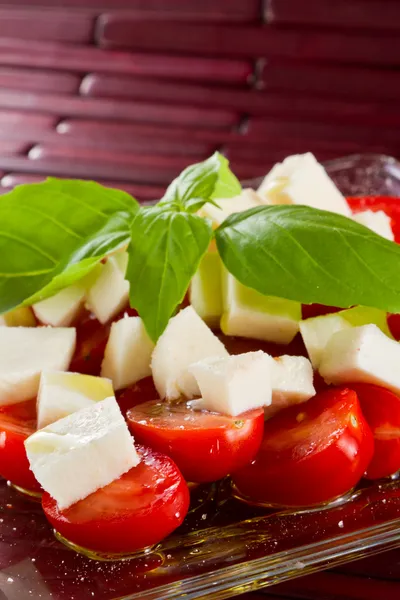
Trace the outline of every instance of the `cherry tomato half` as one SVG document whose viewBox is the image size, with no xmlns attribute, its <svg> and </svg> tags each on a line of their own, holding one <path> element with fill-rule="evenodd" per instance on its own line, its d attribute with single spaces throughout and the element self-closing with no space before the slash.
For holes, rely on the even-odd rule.
<svg viewBox="0 0 400 600">
<path fill-rule="evenodd" d="M 264 409 L 256 409 L 235 417 L 191 409 L 185 404 L 169 404 L 158 401 L 151 401 L 136 406 L 127 412 L 128 424 L 136 440 L 170 456 L 177 464 L 187 481 L 196 482 L 204 482 L 215 481 L 244 466 L 254 458 L 261 444 L 264 422 Z"/>
<path fill-rule="evenodd" d="M 152 400 L 159 397 L 158 393 L 155 387 L 153 378 L 151 376 L 145 378 L 130 386 L 116 392 L 116 398 L 122 413 L 125 415 L 129 409 L 139 404 Z"/>
<path fill-rule="evenodd" d="M 366 471 L 365 476 L 370 479 L 376 479 L 389 476 L 397 472 L 400 468 L 400 397 L 388 390 L 377 385 L 360 383 L 349 385 L 350 388 L 356 392 L 360 402 L 362 411 L 373 433 L 375 445 L 374 455 Z"/>
<path fill-rule="evenodd" d="M 372 457 L 373 451 L 373 436 L 362 414 L 356 393 L 348 389 L 335 388 L 321 392 L 308 402 L 298 406 L 292 406 L 282 411 L 265 423 L 264 436 L 260 451 L 253 462 L 233 475 L 233 480 L 242 495 L 254 501 L 284 506 L 309 506 L 329 501 L 351 490 L 361 478 Z"/>
<path fill-rule="evenodd" d="M 166 537 L 182 523 L 187 513 L 189 505 L 189 493 L 187 485 L 177 467 L 170 458 L 148 448 L 138 446 L 137 450 L 142 458 L 140 463 L 118 479 L 65 510 L 60 511 L 55 500 L 47 493 L 43 495 L 42 504 L 46 517 L 54 528 L 68 540 L 84 548 L 109 553 L 130 553 L 142 548 L 156 544 Z"/>
<path fill-rule="evenodd" d="M 0 410 L 0 476 L 25 489 L 31 491 L 41 491 L 40 485 L 36 480 L 30 468 L 25 449 L 24 442 L 36 429 L 36 400 L 30 400 L 25 402 L 5 407 Z"/>
</svg>

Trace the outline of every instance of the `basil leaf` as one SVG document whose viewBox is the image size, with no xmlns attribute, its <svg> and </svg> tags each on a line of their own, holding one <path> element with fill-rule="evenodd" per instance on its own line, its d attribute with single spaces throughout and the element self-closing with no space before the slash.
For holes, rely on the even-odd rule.
<svg viewBox="0 0 400 600">
<path fill-rule="evenodd" d="M 178 210 L 185 210 L 189 212 L 195 212 L 207 202 L 213 202 L 214 198 L 222 197 L 227 198 L 240 194 L 241 187 L 239 182 L 229 168 L 229 161 L 219 153 L 215 152 L 211 157 L 201 163 L 197 163 L 188 167 L 170 184 L 164 196 L 159 203 L 160 206 L 167 205 L 171 206 Z"/>
<path fill-rule="evenodd" d="M 156 341 L 165 328 L 169 320 L 184 297 L 190 282 L 199 265 L 200 260 L 207 250 L 212 236 L 211 224 L 206 220 L 190 213 L 173 211 L 159 206 L 143 209 L 138 211 L 132 224 L 131 241 L 128 251 L 129 259 L 126 278 L 130 281 L 130 304 L 138 311 L 151 338 Z"/>
<path fill-rule="evenodd" d="M 138 207 L 137 202 L 124 192 L 106 188 L 96 183 L 84 181 L 49 179 L 43 183 L 18 186 L 11 192 L 2 197 L 0 204 L 0 313 L 8 311 L 22 303 L 29 304 L 49 296 L 84 276 L 107 254 L 129 242 L 131 222 Z"/>
<path fill-rule="evenodd" d="M 241 283 L 262 293 L 307 303 L 318 303 L 342 307 L 360 305 L 378 308 L 392 312 L 400 312 L 400 246 L 383 238 L 360 224 L 340 215 L 303 206 L 292 206 L 279 206 L 259 207 L 229 217 L 215 232 L 218 249 L 223 261 L 228 269 Z"/>
</svg>

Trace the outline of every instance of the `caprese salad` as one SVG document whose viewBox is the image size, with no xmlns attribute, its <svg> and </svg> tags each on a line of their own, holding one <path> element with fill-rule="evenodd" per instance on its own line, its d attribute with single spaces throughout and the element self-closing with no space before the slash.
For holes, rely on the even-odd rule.
<svg viewBox="0 0 400 600">
<path fill-rule="evenodd" d="M 394 198 L 345 199 L 312 154 L 289 157 L 268 173 L 258 190 L 240 189 L 224 158 L 219 155 L 186 170 L 169 188 L 158 205 L 140 208 L 128 195 L 87 182 L 49 180 L 45 183 L 22 186 L 1 199 L 0 207 L 0 310 L 0 475 L 22 491 L 41 496 L 44 513 L 55 530 L 74 545 L 99 552 L 127 554 L 159 543 L 182 523 L 190 505 L 188 482 L 213 482 L 230 475 L 237 497 L 266 506 L 307 507 L 329 502 L 350 492 L 362 478 L 377 479 L 393 475 L 400 469 L 400 368 L 400 274 L 393 279 L 400 252 L 394 241 L 400 222 L 400 206 Z"/>
</svg>

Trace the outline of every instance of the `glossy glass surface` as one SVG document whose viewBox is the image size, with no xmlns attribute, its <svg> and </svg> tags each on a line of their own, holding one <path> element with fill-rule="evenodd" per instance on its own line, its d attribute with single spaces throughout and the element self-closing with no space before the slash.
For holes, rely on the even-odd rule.
<svg viewBox="0 0 400 600">
<path fill-rule="evenodd" d="M 390 548 L 400 546 L 400 479 L 373 484 L 364 483 L 347 498 L 328 507 L 302 512 L 275 510 L 249 506 L 235 499 L 228 481 L 192 488 L 192 508 L 181 529 L 157 547 L 128 559 L 101 561 L 78 554 L 55 538 L 41 511 L 40 504 L 23 496 L 0 480 L 0 598 L 7 600 L 23 600 L 30 598 L 65 600 L 113 600 L 123 598 L 133 600 L 168 600 L 204 598 L 222 599 Z M 326 167 L 346 195 L 369 194 L 400 195 L 400 166 L 394 159 L 372 155 L 350 157 L 330 162 Z"/>
</svg>

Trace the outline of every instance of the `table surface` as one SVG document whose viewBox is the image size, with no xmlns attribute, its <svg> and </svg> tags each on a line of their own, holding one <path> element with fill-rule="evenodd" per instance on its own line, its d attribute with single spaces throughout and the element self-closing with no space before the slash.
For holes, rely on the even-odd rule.
<svg viewBox="0 0 400 600">
<path fill-rule="evenodd" d="M 384 553 L 361 560 L 352 562 L 335 569 L 322 572 L 296 579 L 252 593 L 241 595 L 239 600 L 337 600 L 400 600 L 400 549 Z"/>
</svg>

